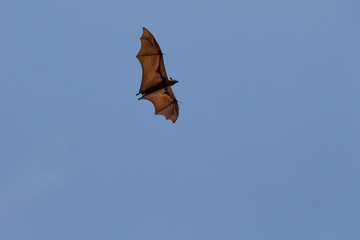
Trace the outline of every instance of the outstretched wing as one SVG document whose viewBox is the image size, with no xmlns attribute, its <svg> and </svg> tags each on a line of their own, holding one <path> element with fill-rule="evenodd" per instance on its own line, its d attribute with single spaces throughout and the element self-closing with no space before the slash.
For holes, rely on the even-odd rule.
<svg viewBox="0 0 360 240">
<path fill-rule="evenodd" d="M 136 56 L 141 64 L 143 72 L 142 81 L 140 88 L 139 93 L 141 93 L 146 90 L 159 84 L 165 79 L 167 79 L 167 75 L 165 69 L 162 52 L 160 48 L 153 35 L 145 28 L 143 28 L 143 33 L 140 39 L 141 41 L 141 48 L 139 52 Z"/>
<path fill-rule="evenodd" d="M 158 115 L 164 115 L 166 119 L 170 119 L 174 124 L 176 120 L 177 120 L 179 112 L 178 102 L 177 101 L 170 87 L 167 88 L 159 90 L 144 96 L 143 99 L 146 99 L 150 101 L 154 104 L 155 110 L 155 114 Z"/>
</svg>

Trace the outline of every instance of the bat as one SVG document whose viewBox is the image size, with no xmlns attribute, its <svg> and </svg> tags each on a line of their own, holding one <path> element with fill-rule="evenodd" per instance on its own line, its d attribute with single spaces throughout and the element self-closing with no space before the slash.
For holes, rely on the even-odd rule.
<svg viewBox="0 0 360 240">
<path fill-rule="evenodd" d="M 143 95 L 137 100 L 144 99 L 148 100 L 153 103 L 155 110 L 155 115 L 163 115 L 166 119 L 170 119 L 175 124 L 179 114 L 179 106 L 171 87 L 179 81 L 167 77 L 162 52 L 159 45 L 152 34 L 145 28 L 143 28 L 143 33 L 140 39 L 141 41 L 141 47 L 139 52 L 136 56 L 142 67 L 142 80 L 139 92 L 135 95 Z"/>
</svg>

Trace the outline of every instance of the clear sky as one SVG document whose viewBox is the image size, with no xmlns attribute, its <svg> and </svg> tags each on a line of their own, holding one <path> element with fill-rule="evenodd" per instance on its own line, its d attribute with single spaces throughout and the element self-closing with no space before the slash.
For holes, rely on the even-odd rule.
<svg viewBox="0 0 360 240">
<path fill-rule="evenodd" d="M 360 239 L 360 77 L 360 4 L 358 0 L 286 0 L 206 1 L 184 0 L 173 1 L 61 0 L 0 0 L 0 239 L 7 240 L 200 240 L 257 240 L 270 239 L 279 240 Z M 153 33 L 166 55 L 165 64 L 168 76 L 180 81 L 172 89 L 180 102 L 180 117 L 174 125 L 162 116 L 155 116 L 152 104 L 145 100 L 137 101 L 142 71 L 136 56 L 139 50 L 143 26 Z"/>
</svg>

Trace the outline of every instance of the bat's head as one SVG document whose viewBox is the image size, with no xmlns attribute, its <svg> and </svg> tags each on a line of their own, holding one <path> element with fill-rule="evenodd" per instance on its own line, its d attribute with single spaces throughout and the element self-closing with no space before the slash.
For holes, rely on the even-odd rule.
<svg viewBox="0 0 360 240">
<path fill-rule="evenodd" d="M 174 79 L 170 78 L 168 79 L 169 81 L 170 86 L 171 86 L 177 83 L 178 81 Z"/>
</svg>

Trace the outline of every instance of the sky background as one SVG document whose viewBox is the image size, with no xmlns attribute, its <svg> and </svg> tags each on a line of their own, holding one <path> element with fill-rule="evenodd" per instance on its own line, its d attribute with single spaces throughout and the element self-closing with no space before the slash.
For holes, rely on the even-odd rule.
<svg viewBox="0 0 360 240">
<path fill-rule="evenodd" d="M 116 240 L 153 240 L 284 239 L 300 240 L 337 239 L 360 240 L 360 43 L 360 3 L 356 0 L 313 0 L 291 1 L 286 0 L 180 1 L 50 0 L 1 0 L 0 8 L 0 239 L 9 240 Z M 165 53 L 167 75 L 180 81 L 172 89 L 180 103 L 180 115 L 175 125 L 161 116 L 155 116 L 151 101 L 137 101 L 142 71 L 136 56 L 139 50 L 142 27 L 149 28 Z"/>
</svg>

